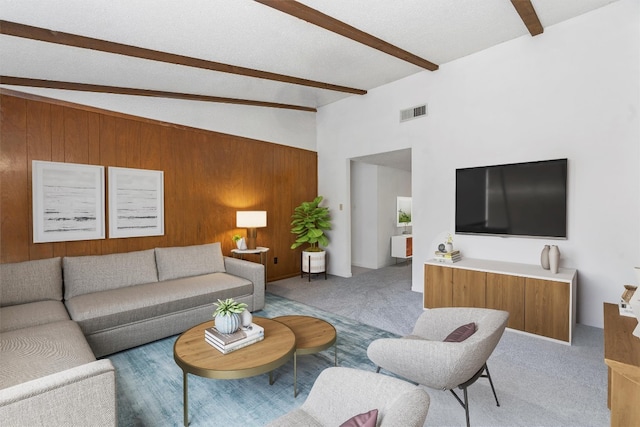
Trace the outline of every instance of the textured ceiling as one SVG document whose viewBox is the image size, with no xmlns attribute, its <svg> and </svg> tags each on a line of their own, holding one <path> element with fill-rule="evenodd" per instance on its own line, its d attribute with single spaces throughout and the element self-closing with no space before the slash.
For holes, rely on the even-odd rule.
<svg viewBox="0 0 640 427">
<path fill-rule="evenodd" d="M 0 19 L 7 21 L 197 58 L 367 90 L 424 70 L 423 69 L 251 0 L 0 0 Z M 155 90 L 283 103 L 316 108 L 352 95 L 328 90 L 247 77 L 25 39 L 0 34 L 0 75 Z M 437 64 L 443 64 L 518 37 L 531 36 L 509 0 L 300 0 L 306 5 Z M 610 3 L 615 0 L 531 0 L 543 26 L 547 27 Z"/>
</svg>

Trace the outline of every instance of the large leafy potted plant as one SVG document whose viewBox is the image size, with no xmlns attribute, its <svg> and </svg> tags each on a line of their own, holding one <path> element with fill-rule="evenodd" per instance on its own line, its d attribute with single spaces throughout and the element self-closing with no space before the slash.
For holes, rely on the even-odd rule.
<svg viewBox="0 0 640 427">
<path fill-rule="evenodd" d="M 296 241 L 291 245 L 291 249 L 295 249 L 304 244 L 308 245 L 302 253 L 302 272 L 310 273 L 315 273 L 326 272 L 326 266 L 325 262 L 326 252 L 321 248 L 328 246 L 329 240 L 324 231 L 331 229 L 331 224 L 329 210 L 327 207 L 319 206 L 323 199 L 323 196 L 317 196 L 313 201 L 307 202 L 303 202 L 295 208 L 292 216 L 291 229 L 291 233 L 296 234 Z"/>
</svg>

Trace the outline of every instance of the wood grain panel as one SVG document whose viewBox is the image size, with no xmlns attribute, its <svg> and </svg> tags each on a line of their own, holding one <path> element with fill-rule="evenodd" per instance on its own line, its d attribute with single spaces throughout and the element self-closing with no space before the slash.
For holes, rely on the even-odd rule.
<svg viewBox="0 0 640 427">
<path fill-rule="evenodd" d="M 69 163 L 84 164 L 89 164 L 89 149 L 87 112 L 78 109 L 64 108 L 63 112 L 64 120 L 64 148 L 65 162 Z M 83 241 L 74 241 L 66 243 L 66 250 L 65 254 L 71 256 L 76 256 L 94 254 L 98 251 L 94 250 L 97 241 L 88 240 Z"/>
<path fill-rule="evenodd" d="M 455 268 L 453 271 L 453 305 L 461 307 L 479 307 L 481 308 L 486 306 L 486 273 L 482 272 Z"/>
<path fill-rule="evenodd" d="M 0 157 L 2 166 L 0 170 L 0 211 L 2 227 L 1 231 L 2 241 L 0 247 L 2 258 L 12 262 L 24 260 L 30 256 L 29 251 L 30 235 L 29 210 L 31 205 L 27 191 L 29 186 L 29 172 L 27 152 L 27 104 L 24 100 L 12 98 L 0 102 L 1 123 L 0 128 L 1 132 Z"/>
<path fill-rule="evenodd" d="M 52 152 L 51 141 L 51 108 L 49 104 L 41 102 L 27 102 L 27 137 L 28 167 L 29 169 L 27 178 L 29 182 L 27 193 L 27 197 L 29 200 L 29 241 L 30 259 L 38 259 L 49 258 L 53 256 L 53 244 L 49 243 L 45 243 L 33 244 L 33 228 L 31 224 L 33 220 L 32 205 L 32 198 L 28 196 L 32 194 L 32 160 L 51 161 Z"/>
<path fill-rule="evenodd" d="M 425 265 L 425 278 L 424 301 L 424 308 L 450 307 L 453 306 L 453 268 L 429 265 Z"/>
<path fill-rule="evenodd" d="M 65 162 L 65 120 L 64 122 L 65 107 L 58 105 L 51 105 L 50 113 L 51 115 L 51 161 L 58 162 Z M 53 251 L 53 255 L 56 257 L 66 256 L 67 242 L 56 242 L 52 243 Z"/>
<path fill-rule="evenodd" d="M 231 235 L 247 231 L 235 228 L 235 211 L 265 209 L 268 213 L 268 226 L 258 232 L 259 245 L 270 247 L 268 280 L 299 275 L 299 251 L 289 250 L 293 237 L 289 232 L 290 217 L 294 206 L 305 200 L 311 200 L 317 193 L 317 153 L 255 140 L 169 124 L 67 103 L 63 105 L 37 97 L 2 93 L 0 101 L 2 105 L 2 159 L 8 158 L 10 167 L 2 170 L 2 189 L 1 262 L 13 262 L 55 256 L 104 254 L 171 246 L 182 246 L 220 241 L 225 255 L 229 255 L 233 246 Z M 46 160 L 138 168 L 164 171 L 165 201 L 165 236 L 95 240 L 91 241 L 31 244 L 31 216 L 30 159 Z M 15 213 L 5 217 L 5 205 L 12 203 Z M 29 121 L 15 126 L 16 118 L 28 116 Z M 10 256 L 4 248 L 19 248 Z M 279 257 L 277 266 L 272 263 L 274 254 Z M 15 138 L 12 145 L 5 144 L 8 138 Z M 16 138 L 15 129 L 23 129 L 17 133 L 24 136 Z M 15 171 L 10 177 L 3 174 L 8 171 Z M 9 193 L 4 189 L 19 188 Z M 24 230 L 15 235 L 17 229 Z"/>
<path fill-rule="evenodd" d="M 525 280 L 525 331 L 540 335 L 565 341 L 569 341 L 569 284 L 562 282 L 556 282 L 547 280 L 527 278 Z"/>
<path fill-rule="evenodd" d="M 507 327 L 519 330 L 524 330 L 524 297 L 525 277 L 513 276 L 504 274 L 486 273 L 486 307 L 501 310 L 508 311 L 510 315 Z"/>
<path fill-rule="evenodd" d="M 114 167 L 117 163 L 116 130 L 116 118 L 108 115 L 100 115 L 99 130 L 100 145 L 99 150 L 100 164 Z M 105 221 L 106 233 L 107 239 L 101 240 L 102 253 L 108 254 L 117 252 L 118 239 L 109 239 L 109 221 L 110 219 L 108 214 L 109 210 L 108 187 L 109 183 L 108 176 L 108 167 L 105 173 L 105 212 L 107 213 Z"/>
</svg>

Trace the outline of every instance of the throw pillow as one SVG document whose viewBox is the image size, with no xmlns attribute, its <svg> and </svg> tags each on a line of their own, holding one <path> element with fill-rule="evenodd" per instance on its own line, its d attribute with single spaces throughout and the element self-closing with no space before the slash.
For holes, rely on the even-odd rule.
<svg viewBox="0 0 640 427">
<path fill-rule="evenodd" d="M 377 422 L 378 409 L 373 409 L 373 410 L 360 414 L 356 415 L 339 426 L 341 427 L 375 427 Z"/>
<path fill-rule="evenodd" d="M 457 328 L 447 336 L 444 340 L 444 342 L 462 342 L 475 333 L 476 329 L 476 324 L 472 322 L 461 326 Z"/>
</svg>

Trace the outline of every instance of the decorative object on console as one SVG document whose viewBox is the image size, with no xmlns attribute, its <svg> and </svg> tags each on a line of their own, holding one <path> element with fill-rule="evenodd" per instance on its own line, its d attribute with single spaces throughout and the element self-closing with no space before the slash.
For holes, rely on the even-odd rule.
<svg viewBox="0 0 640 427">
<path fill-rule="evenodd" d="M 438 262 L 447 263 L 454 263 L 460 261 L 462 258 L 459 250 L 455 250 L 450 252 L 446 252 L 436 251 L 435 254 L 434 260 Z"/>
<path fill-rule="evenodd" d="M 236 226 L 239 228 L 247 228 L 247 249 L 256 249 L 257 237 L 257 228 L 262 228 L 267 226 L 267 211 L 236 211 Z"/>
<path fill-rule="evenodd" d="M 453 239 L 451 234 L 448 234 L 448 237 L 446 242 L 445 243 L 445 250 L 448 254 L 449 253 L 453 252 Z"/>
<path fill-rule="evenodd" d="M 236 243 L 237 249 L 242 250 L 247 250 L 247 246 L 245 238 L 239 235 L 240 234 L 236 234 L 232 236 L 232 240 Z"/>
<path fill-rule="evenodd" d="M 215 321 L 215 327 L 220 333 L 227 334 L 233 333 L 239 329 L 241 324 L 240 315 L 246 308 L 248 304 L 236 302 L 233 298 L 229 298 L 223 301 L 219 299 L 217 303 L 213 304 L 217 306 L 213 314 Z"/>
<path fill-rule="evenodd" d="M 549 256 L 550 246 L 548 245 L 544 245 L 544 247 L 541 253 L 541 260 L 540 258 L 541 265 L 543 269 L 548 270 L 550 269 L 550 263 Z"/>
<path fill-rule="evenodd" d="M 550 269 L 553 274 L 557 274 L 559 265 L 560 253 L 559 249 L 557 245 L 552 245 L 550 246 L 549 255 L 549 265 Z"/>
<path fill-rule="evenodd" d="M 630 304 L 633 311 L 638 321 L 638 325 L 632 333 L 636 337 L 640 338 L 640 292 L 635 292 L 631 300 Z M 640 267 L 634 267 L 635 272 L 639 283 L 640 281 Z"/>
<path fill-rule="evenodd" d="M 638 286 L 632 285 L 624 285 L 625 290 L 622 295 L 619 304 L 619 314 L 623 316 L 636 317 L 633 311 L 631 302 L 634 294 Z"/>
</svg>

